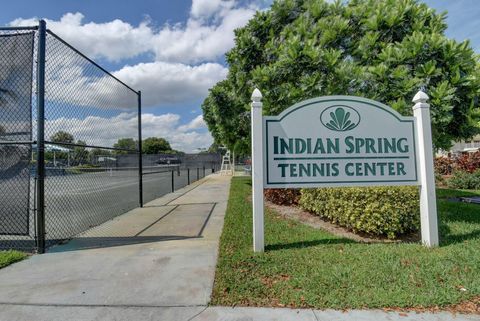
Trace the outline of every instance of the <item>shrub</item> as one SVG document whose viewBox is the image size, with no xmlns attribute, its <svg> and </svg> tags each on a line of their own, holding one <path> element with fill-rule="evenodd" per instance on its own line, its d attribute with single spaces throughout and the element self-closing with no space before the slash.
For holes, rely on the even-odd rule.
<svg viewBox="0 0 480 321">
<path fill-rule="evenodd" d="M 355 232 L 361 232 L 375 236 L 385 236 L 392 240 L 400 235 L 419 230 L 420 221 L 418 188 L 413 186 L 398 187 L 364 187 L 360 188 L 354 187 L 309 189 L 302 189 L 299 205 L 303 208 L 338 225 L 345 227 Z"/>
<path fill-rule="evenodd" d="M 480 152 L 478 151 L 474 153 L 464 154 L 459 157 L 455 160 L 455 167 L 456 169 L 472 173 L 476 171 L 478 169 L 480 169 Z"/>
<path fill-rule="evenodd" d="M 436 157 L 434 161 L 434 166 L 435 172 L 436 174 L 445 175 L 451 175 L 455 165 L 455 160 L 451 158 L 447 157 Z"/>
<path fill-rule="evenodd" d="M 464 171 L 455 171 L 452 177 L 447 181 L 447 185 L 452 188 L 461 189 L 480 189 L 480 169 L 478 169 L 472 173 Z"/>
<path fill-rule="evenodd" d="M 438 186 L 443 187 L 441 186 L 446 186 L 446 178 L 442 175 L 436 172 L 435 173 L 435 182 L 436 186 Z"/>
<path fill-rule="evenodd" d="M 102 166 L 98 165 L 90 164 L 86 163 L 88 164 L 83 164 L 76 166 L 75 167 L 75 168 L 82 169 L 99 168 Z"/>
<path fill-rule="evenodd" d="M 264 193 L 265 199 L 275 204 L 280 205 L 294 205 L 298 204 L 300 197 L 300 189 L 265 189 Z"/>
</svg>

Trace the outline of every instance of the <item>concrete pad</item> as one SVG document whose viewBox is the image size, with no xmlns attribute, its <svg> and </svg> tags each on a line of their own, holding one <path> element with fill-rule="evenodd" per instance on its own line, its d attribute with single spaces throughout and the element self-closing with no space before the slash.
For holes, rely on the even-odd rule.
<svg viewBox="0 0 480 321">
<path fill-rule="evenodd" d="M 226 185 L 229 186 L 229 182 L 232 176 L 221 176 L 218 174 L 212 174 L 207 177 L 208 179 L 202 182 L 201 188 L 195 188 L 191 190 L 186 194 L 168 203 L 168 205 L 186 204 L 199 203 L 217 203 L 219 202 L 228 201 L 229 190 L 225 191 Z"/>
<path fill-rule="evenodd" d="M 51 253 L 36 256 L 4 269 L 0 270 L 0 302 L 11 303 L 77 305 L 152 305 L 156 306 L 189 305 L 200 305 L 209 303 L 215 266 L 216 254 L 211 245 L 200 242 L 166 241 L 86 250 Z"/>
<path fill-rule="evenodd" d="M 170 213 L 170 214 L 160 221 L 157 222 L 140 234 L 140 236 L 171 235 L 171 236 L 200 237 L 203 230 L 203 226 L 207 223 L 214 204 L 192 204 L 190 205 L 177 205 Z"/>
<path fill-rule="evenodd" d="M 175 206 L 164 206 L 163 207 L 137 208 L 121 216 L 115 218 L 101 225 L 91 229 L 80 235 L 79 238 L 98 237 L 104 237 L 108 236 L 115 237 L 122 237 L 135 236 L 142 232 L 147 227 L 156 222 L 171 211 L 175 209 Z"/>
<path fill-rule="evenodd" d="M 0 308 L 0 321 L 64 321 L 68 320 L 81 321 L 142 321 L 189 320 L 206 308 L 200 307 L 123 307 L 67 306 L 36 306 L 14 305 L 2 305 Z"/>
</svg>

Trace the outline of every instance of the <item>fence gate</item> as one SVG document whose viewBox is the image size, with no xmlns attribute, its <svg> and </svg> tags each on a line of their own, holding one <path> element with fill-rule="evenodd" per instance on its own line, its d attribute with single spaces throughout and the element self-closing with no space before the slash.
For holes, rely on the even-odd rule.
<svg viewBox="0 0 480 321">
<path fill-rule="evenodd" d="M 31 123 L 32 116 L 31 109 L 34 36 L 33 31 L 28 31 L 13 33 L 0 33 L 0 205 L 0 235 L 9 235 L 28 236 L 30 225 L 30 172 L 29 168 L 32 150 L 30 142 L 32 138 Z"/>
</svg>

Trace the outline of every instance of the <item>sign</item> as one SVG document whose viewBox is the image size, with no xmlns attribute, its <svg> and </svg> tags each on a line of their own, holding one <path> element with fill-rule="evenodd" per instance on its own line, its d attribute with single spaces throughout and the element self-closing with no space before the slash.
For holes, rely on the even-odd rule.
<svg viewBox="0 0 480 321">
<path fill-rule="evenodd" d="M 403 117 L 392 109 L 378 102 L 364 98 L 348 96 L 327 96 L 301 102 L 287 109 L 278 116 L 263 117 L 264 142 L 264 187 L 312 187 L 370 185 L 418 185 L 418 174 L 416 158 L 415 123 L 414 117 Z"/>
<path fill-rule="evenodd" d="M 262 94 L 256 88 L 252 94 L 251 115 L 252 174 L 253 248 L 255 252 L 264 252 L 264 200 L 263 191 L 265 187 L 280 188 L 389 185 L 420 185 L 420 213 L 422 244 L 431 247 L 438 245 L 438 230 L 433 159 L 430 112 L 427 95 L 420 90 L 414 97 L 413 117 L 404 117 L 389 107 L 378 102 L 364 98 L 348 96 L 327 96 L 304 101 L 294 105 L 277 116 L 262 116 Z"/>
</svg>

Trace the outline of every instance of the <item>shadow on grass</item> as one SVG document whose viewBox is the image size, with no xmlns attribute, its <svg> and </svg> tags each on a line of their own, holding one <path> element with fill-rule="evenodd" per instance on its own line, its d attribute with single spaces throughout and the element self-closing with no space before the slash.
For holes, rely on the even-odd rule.
<svg viewBox="0 0 480 321">
<path fill-rule="evenodd" d="M 474 191 L 466 190 L 460 190 L 444 188 L 437 188 L 436 190 L 437 198 L 443 200 L 451 198 L 462 197 L 469 197 L 480 196 L 480 193 Z"/>
<path fill-rule="evenodd" d="M 478 230 L 464 234 L 454 234 L 446 235 L 444 239 L 443 237 L 441 240 L 441 246 L 446 246 L 455 244 L 460 243 L 465 243 L 466 241 L 475 240 L 480 238 L 480 229 Z"/>
<path fill-rule="evenodd" d="M 341 244 L 345 244 L 358 243 L 354 241 L 349 239 L 320 239 L 318 240 L 306 241 L 302 241 L 289 243 L 285 243 L 266 245 L 265 250 L 268 251 L 272 251 L 290 249 L 299 249 L 318 246 L 319 245 L 328 245 Z"/>
<path fill-rule="evenodd" d="M 480 205 L 476 204 L 457 202 L 457 203 L 446 200 L 442 200 L 438 202 L 439 216 L 439 221 L 440 243 L 441 246 L 447 246 L 471 240 L 475 240 L 480 238 Z"/>
</svg>

